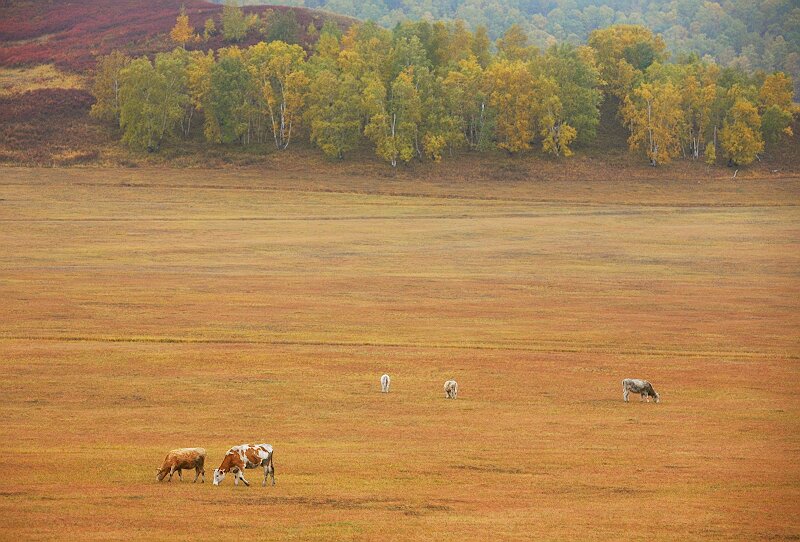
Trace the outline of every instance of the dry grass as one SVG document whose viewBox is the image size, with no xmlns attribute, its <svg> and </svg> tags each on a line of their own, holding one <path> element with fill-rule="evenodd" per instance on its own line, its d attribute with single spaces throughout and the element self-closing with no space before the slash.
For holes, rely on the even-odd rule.
<svg viewBox="0 0 800 542">
<path fill-rule="evenodd" d="M 86 78 L 80 75 L 61 71 L 51 64 L 45 64 L 22 68 L 0 67 L 0 96 L 8 96 L 12 94 L 19 94 L 29 91 L 41 89 L 86 89 Z"/>
<path fill-rule="evenodd" d="M 629 182 L 485 182 L 304 176 L 300 173 L 90 169 L 48 170 L 2 169 L 0 175 L 0 360 L 3 372 L 0 405 L 0 538 L 220 540 L 234 537 L 309 540 L 353 539 L 787 540 L 800 538 L 800 401 L 797 397 L 800 317 L 800 180 Z M 275 446 L 278 486 L 262 489 L 257 471 L 248 473 L 253 488 L 154 482 L 155 469 L 169 448 L 201 445 L 209 450 L 209 476 L 229 445 L 266 440 Z M 662 395 L 662 404 L 621 403 L 620 380 L 628 375 L 649 378 Z M 440 385 L 451 376 L 460 382 L 459 400 L 445 401 Z M 392 394 L 379 394 L 381 373 L 392 374 Z"/>
</svg>

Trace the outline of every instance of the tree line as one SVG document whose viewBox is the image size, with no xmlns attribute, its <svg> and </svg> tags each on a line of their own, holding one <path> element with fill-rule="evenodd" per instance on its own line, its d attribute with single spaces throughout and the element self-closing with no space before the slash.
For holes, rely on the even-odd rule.
<svg viewBox="0 0 800 542">
<path fill-rule="evenodd" d="M 200 125 L 207 144 L 270 144 L 282 151 L 299 138 L 305 138 L 331 158 L 341 158 L 366 144 L 393 166 L 416 159 L 437 161 L 461 148 L 479 152 L 499 148 L 516 155 L 536 148 L 556 156 L 570 156 L 574 147 L 591 142 L 596 136 L 603 99 L 616 110 L 617 118 L 630 130 L 629 147 L 642 153 L 655 166 L 679 156 L 716 162 L 718 150 L 732 164 L 752 163 L 767 143 L 790 137 L 794 111 L 792 80 L 782 72 L 749 74 L 740 68 L 722 68 L 695 55 L 681 56 L 671 63 L 663 39 L 642 26 L 620 25 L 594 31 L 585 45 L 555 44 L 542 51 L 531 44 L 525 31 L 515 24 L 493 44 L 484 26 L 470 32 L 461 20 L 450 23 L 406 22 L 390 31 L 370 22 L 353 26 L 344 33 L 334 24 L 325 23 L 310 51 L 281 40 L 267 41 L 245 48 L 234 45 L 209 52 L 189 51 L 184 47 L 196 34 L 181 13 L 171 35 L 179 46 L 171 52 L 132 59 L 119 52 L 98 59 L 94 88 L 93 116 L 119 125 L 124 143 L 135 149 L 158 151 L 165 141 L 192 137 L 192 126 Z"/>
<path fill-rule="evenodd" d="M 662 35 L 672 53 L 695 52 L 701 56 L 710 55 L 720 66 L 737 66 L 746 70 L 783 71 L 797 78 L 800 73 L 800 6 L 796 0 L 709 0 L 705 1 L 691 0 L 449 0 L 445 2 L 417 0 L 244 0 L 248 4 L 280 4 L 312 8 L 319 8 L 364 20 L 371 19 L 388 28 L 408 20 L 464 20 L 472 27 L 485 23 L 492 38 L 500 37 L 511 24 L 520 24 L 536 46 L 544 48 L 555 42 L 584 43 L 592 31 L 618 24 L 635 24 L 645 26 Z"/>
</svg>

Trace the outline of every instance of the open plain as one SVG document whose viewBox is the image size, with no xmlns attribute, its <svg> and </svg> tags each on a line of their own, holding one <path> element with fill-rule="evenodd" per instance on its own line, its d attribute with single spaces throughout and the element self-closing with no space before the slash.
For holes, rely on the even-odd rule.
<svg viewBox="0 0 800 542">
<path fill-rule="evenodd" d="M 323 540 L 800 540 L 800 230 L 800 179 L 453 182 L 334 177 L 258 171 L 139 169 L 0 169 L 0 540 L 254 539 Z M 209 482 L 227 447 L 246 442 L 274 445 L 277 486 L 262 488 L 260 471 L 248 471 L 251 488 Z M 206 484 L 155 482 L 155 471 L 169 449 L 191 446 L 207 448 Z M 622 403 L 622 378 L 648 378 L 662 396 L 661 404 Z M 441 384 L 452 377 L 460 383 L 458 400 L 445 401 Z M 379 377 L 392 375 L 391 394 L 380 394 Z"/>
</svg>

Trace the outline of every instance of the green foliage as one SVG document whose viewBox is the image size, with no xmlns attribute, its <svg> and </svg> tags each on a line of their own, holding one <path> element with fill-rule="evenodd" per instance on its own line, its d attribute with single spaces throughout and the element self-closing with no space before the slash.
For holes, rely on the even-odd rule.
<svg viewBox="0 0 800 542">
<path fill-rule="evenodd" d="M 206 41 L 217 33 L 217 29 L 213 19 L 209 18 L 205 20 L 204 26 L 203 37 Z"/>
<path fill-rule="evenodd" d="M 309 90 L 308 107 L 306 114 L 307 122 L 311 126 L 310 140 L 328 156 L 334 158 L 343 158 L 344 154 L 358 147 L 361 138 L 362 118 L 364 114 L 362 105 L 360 83 L 350 74 L 339 74 L 329 70 L 323 70 L 313 79 Z"/>
<path fill-rule="evenodd" d="M 586 143 L 594 139 L 600 118 L 600 105 L 603 99 L 602 93 L 599 89 L 599 73 L 594 62 L 594 51 L 586 47 L 578 48 L 568 44 L 552 46 L 542 58 L 542 74 L 552 79 L 555 84 L 555 91 L 561 106 L 558 122 L 568 124 L 574 131 L 578 142 Z"/>
<path fill-rule="evenodd" d="M 119 124 L 120 110 L 121 71 L 131 62 L 130 58 L 118 51 L 114 51 L 110 54 L 99 58 L 92 83 L 92 94 L 96 100 L 91 109 L 92 117 L 105 121 Z"/>
<path fill-rule="evenodd" d="M 768 143 L 773 144 L 778 143 L 782 137 L 790 137 L 794 135 L 791 128 L 792 118 L 792 114 L 787 110 L 775 105 L 771 105 L 765 111 L 761 119 L 761 130 L 764 138 Z"/>
<path fill-rule="evenodd" d="M 123 130 L 123 142 L 134 148 L 156 152 L 165 138 L 175 133 L 184 113 L 184 108 L 189 101 L 186 70 L 188 58 L 185 51 L 177 49 L 170 53 L 157 54 L 154 65 L 146 58 L 140 58 L 133 61 L 121 71 L 120 108 L 120 124 Z"/>
<path fill-rule="evenodd" d="M 289 146 L 296 122 L 301 116 L 309 82 L 304 70 L 306 53 L 300 46 L 279 41 L 261 42 L 248 49 L 248 66 L 251 79 L 266 107 L 276 147 L 282 150 Z"/>
<path fill-rule="evenodd" d="M 484 71 L 475 56 L 471 56 L 459 62 L 456 68 L 449 72 L 443 82 L 443 87 L 450 113 L 454 118 L 463 135 L 463 139 L 471 150 L 484 150 L 491 145 L 492 111 L 488 106 Z"/>
<path fill-rule="evenodd" d="M 417 139 L 419 123 L 421 119 L 421 100 L 413 81 L 413 69 L 409 68 L 399 74 L 391 84 L 387 95 L 385 86 L 375 77 L 369 78 L 364 93 L 365 108 L 369 116 L 369 121 L 365 128 L 365 135 L 375 144 L 377 154 L 395 167 L 399 161 L 408 162 L 413 158 L 416 151 L 415 143 Z"/>
<path fill-rule="evenodd" d="M 282 41 L 289 44 L 298 44 L 301 29 L 294 12 L 290 10 L 284 11 L 274 11 L 268 19 L 263 34 L 266 41 Z"/>
<path fill-rule="evenodd" d="M 206 135 L 214 142 L 231 143 L 237 141 L 245 142 L 250 124 L 250 118 L 254 105 L 251 98 L 253 94 L 252 83 L 243 55 L 237 47 L 220 50 L 219 60 L 210 69 L 210 86 L 206 114 L 211 120 L 212 127 L 206 129 Z"/>
<path fill-rule="evenodd" d="M 222 14 L 222 33 L 225 40 L 229 42 L 240 42 L 246 37 L 248 29 L 248 21 L 243 11 L 239 6 L 237 0 L 226 0 Z"/>
</svg>

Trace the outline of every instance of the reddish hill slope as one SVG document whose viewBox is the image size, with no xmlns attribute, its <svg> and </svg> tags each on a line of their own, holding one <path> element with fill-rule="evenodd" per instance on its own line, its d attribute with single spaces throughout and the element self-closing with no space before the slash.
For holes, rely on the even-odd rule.
<svg viewBox="0 0 800 542">
<path fill-rule="evenodd" d="M 157 2 L 138 0 L 57 0 L 14 2 L 5 0 L 0 2 L 0 66 L 17 66 L 47 63 L 53 63 L 61 68 L 73 71 L 84 71 L 93 66 L 95 57 L 119 49 L 133 56 L 168 50 L 175 46 L 168 38 L 168 32 L 174 25 L 180 6 L 185 5 L 191 24 L 201 30 L 206 19 L 213 17 L 218 26 L 222 6 L 198 0 L 164 0 Z M 302 33 L 312 21 L 319 29 L 326 20 L 333 20 L 343 28 L 353 23 L 354 19 L 322 13 L 306 9 L 277 6 L 245 7 L 245 13 L 261 13 L 269 8 L 275 11 L 293 10 Z M 221 37 L 217 36 L 194 47 L 203 49 L 217 48 L 223 45 Z M 244 45 L 258 41 L 259 37 L 253 32 Z M 301 43 L 308 44 L 308 36 L 302 34 Z"/>
</svg>

